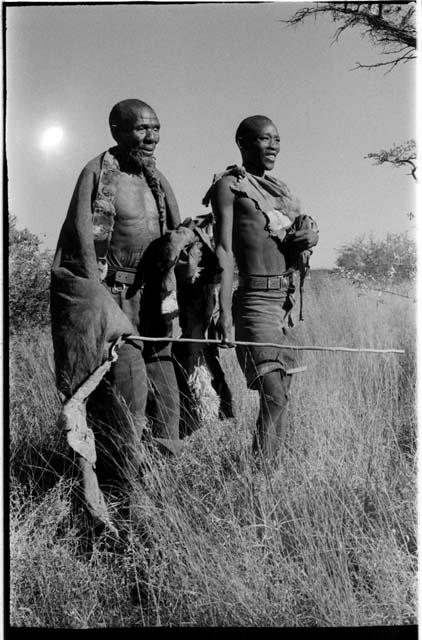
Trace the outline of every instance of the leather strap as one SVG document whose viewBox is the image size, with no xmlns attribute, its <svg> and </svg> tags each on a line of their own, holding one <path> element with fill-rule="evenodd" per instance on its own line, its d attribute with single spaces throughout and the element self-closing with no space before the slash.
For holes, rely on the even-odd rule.
<svg viewBox="0 0 422 640">
<path fill-rule="evenodd" d="M 121 284 L 130 285 L 134 284 L 136 276 L 137 270 L 136 268 L 122 267 L 117 267 L 108 265 L 108 270 L 106 280 L 108 284 Z"/>
<path fill-rule="evenodd" d="M 258 276 L 246 275 L 248 276 L 239 276 L 239 287 L 244 289 L 267 290 L 281 290 L 290 284 L 290 280 L 289 275 Z"/>
</svg>

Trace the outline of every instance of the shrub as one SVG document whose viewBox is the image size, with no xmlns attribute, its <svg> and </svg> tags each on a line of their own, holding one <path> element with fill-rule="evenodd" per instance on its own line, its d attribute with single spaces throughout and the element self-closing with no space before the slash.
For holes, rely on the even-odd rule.
<svg viewBox="0 0 422 640">
<path fill-rule="evenodd" d="M 349 244 L 342 247 L 336 262 L 341 271 L 350 274 L 368 277 L 379 282 L 395 284 L 414 278 L 416 274 L 416 242 L 405 233 L 398 234 L 388 234 L 385 239 L 377 240 L 370 236 L 367 240 L 363 234 Z"/>
<path fill-rule="evenodd" d="M 9 216 L 9 324 L 11 333 L 17 333 L 24 329 L 30 329 L 34 327 L 43 327 L 49 324 L 49 296 L 50 270 L 53 255 L 47 250 L 41 250 L 41 240 L 27 229 L 19 230 L 16 226 L 16 220 L 15 216 Z"/>
</svg>

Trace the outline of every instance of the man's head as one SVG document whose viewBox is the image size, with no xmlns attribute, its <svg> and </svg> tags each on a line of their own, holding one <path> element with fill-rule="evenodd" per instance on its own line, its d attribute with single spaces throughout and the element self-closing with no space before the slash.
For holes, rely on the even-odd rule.
<svg viewBox="0 0 422 640">
<path fill-rule="evenodd" d="M 244 166 L 249 170 L 258 174 L 263 174 L 264 171 L 273 169 L 276 158 L 280 150 L 280 139 L 278 131 L 274 124 L 267 116 L 257 115 L 246 118 L 242 121 L 237 129 L 235 139 L 241 153 Z"/>
<path fill-rule="evenodd" d="M 133 99 L 126 99 L 116 104 L 110 112 L 109 121 L 111 133 L 119 148 L 126 153 L 135 153 L 145 158 L 152 157 L 159 140 L 160 123 L 156 114 L 150 106 L 141 100 Z"/>
</svg>

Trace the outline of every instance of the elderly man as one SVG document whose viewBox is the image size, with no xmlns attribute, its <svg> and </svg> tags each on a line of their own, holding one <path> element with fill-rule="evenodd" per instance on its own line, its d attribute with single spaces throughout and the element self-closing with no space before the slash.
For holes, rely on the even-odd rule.
<svg viewBox="0 0 422 640">
<path fill-rule="evenodd" d="M 299 203 L 292 196 L 284 183 L 265 173 L 273 169 L 280 147 L 279 133 L 271 120 L 264 116 L 252 116 L 241 122 L 236 133 L 236 142 L 242 155 L 242 167 L 232 166 L 216 177 L 204 200 L 205 205 L 210 199 L 215 217 L 215 234 L 216 250 L 222 273 L 221 281 L 219 326 L 223 340 L 229 343 L 232 338 L 232 317 L 234 316 L 235 338 L 241 341 L 282 343 L 286 332 L 291 324 L 292 296 L 294 289 L 292 265 L 297 254 L 316 245 L 319 237 L 315 228 L 294 231 L 291 226 L 299 211 Z M 255 346 L 248 348 L 237 347 L 237 355 L 249 388 L 258 390 L 260 395 L 260 410 L 253 445 L 254 452 L 262 454 L 265 460 L 273 458 L 278 450 L 286 429 L 287 409 L 291 376 L 286 373 L 294 362 L 291 350 Z M 233 297 L 233 316 L 232 311 L 232 295 L 234 258 L 239 269 L 239 286 Z"/>
<path fill-rule="evenodd" d="M 106 359 L 113 341 L 123 334 L 130 335 L 167 336 L 164 318 L 156 311 L 159 305 L 154 287 L 145 282 L 142 263 L 146 251 L 168 230 L 176 229 L 180 222 L 178 207 L 172 190 L 167 180 L 156 168 L 154 154 L 160 138 L 160 123 L 154 110 L 146 103 L 136 99 L 126 99 L 112 107 L 109 119 L 110 130 L 116 145 L 90 161 L 83 170 L 78 180 L 60 236 L 52 270 L 52 329 L 58 387 L 68 399 L 88 375 Z M 163 446 L 174 453 L 179 452 L 179 396 L 169 343 L 143 344 L 139 341 L 127 341 L 119 348 L 117 360 L 88 401 L 88 414 L 93 420 L 99 455 L 97 471 L 108 480 L 116 474 L 116 465 L 125 463 L 122 451 L 134 441 L 121 425 L 130 423 L 137 433 L 131 436 L 141 436 L 145 423 L 146 408 L 152 423 L 152 435 Z M 128 411 L 133 420 L 127 420 Z"/>
</svg>

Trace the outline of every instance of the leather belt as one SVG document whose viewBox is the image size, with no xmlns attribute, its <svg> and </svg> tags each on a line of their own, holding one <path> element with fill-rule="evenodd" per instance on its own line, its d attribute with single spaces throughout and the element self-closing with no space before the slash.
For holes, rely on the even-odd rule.
<svg viewBox="0 0 422 640">
<path fill-rule="evenodd" d="M 263 290 L 280 290 L 282 289 L 290 284 L 290 279 L 289 275 L 260 276 L 246 275 L 248 276 L 239 276 L 239 288 Z"/>
<path fill-rule="evenodd" d="M 122 267 L 116 267 L 108 265 L 108 269 L 106 279 L 106 281 L 112 282 L 114 284 L 121 284 L 130 285 L 134 284 L 136 276 L 137 270 L 136 268 Z"/>
</svg>

